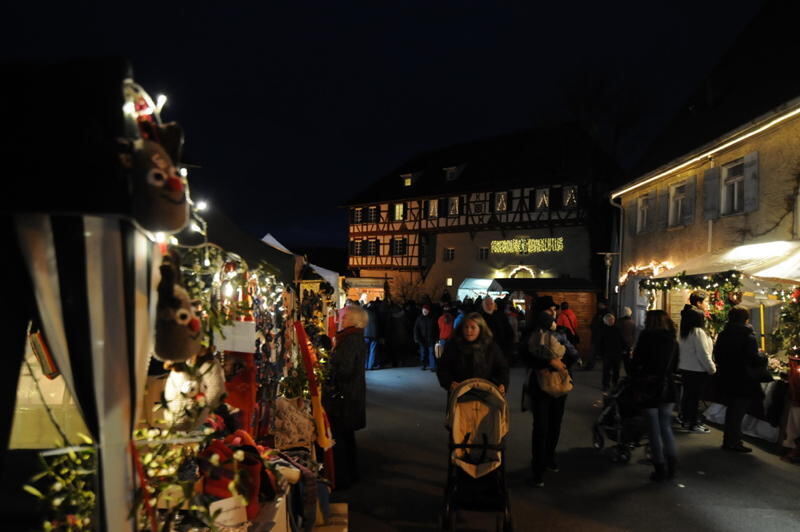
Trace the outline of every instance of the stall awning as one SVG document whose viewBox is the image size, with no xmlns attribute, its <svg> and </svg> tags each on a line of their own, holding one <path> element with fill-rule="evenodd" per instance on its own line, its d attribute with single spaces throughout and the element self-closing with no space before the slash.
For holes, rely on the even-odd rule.
<svg viewBox="0 0 800 532">
<path fill-rule="evenodd" d="M 683 273 L 687 275 L 698 275 L 718 273 L 734 270 L 758 278 L 780 282 L 796 283 L 800 281 L 800 241 L 772 241 L 738 246 L 718 252 L 702 254 L 681 263 L 670 269 L 659 272 L 654 278 L 665 278 L 674 277 Z"/>
<path fill-rule="evenodd" d="M 559 291 L 580 292 L 595 292 L 600 290 L 593 282 L 584 279 L 562 278 L 501 278 L 493 281 L 490 287 L 490 291 L 497 291 L 514 292 L 519 291 L 533 294 L 537 292 Z"/>
<path fill-rule="evenodd" d="M 462 300 L 468 297 L 472 298 L 485 296 L 490 289 L 490 285 L 492 284 L 492 279 L 476 278 L 465 278 L 463 282 L 459 286 L 457 292 L 457 297 Z"/>
</svg>

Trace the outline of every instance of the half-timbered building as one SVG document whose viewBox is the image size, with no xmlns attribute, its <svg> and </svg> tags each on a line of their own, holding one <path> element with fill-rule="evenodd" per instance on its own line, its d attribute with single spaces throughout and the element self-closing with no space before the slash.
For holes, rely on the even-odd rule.
<svg viewBox="0 0 800 532">
<path fill-rule="evenodd" d="M 518 277 L 563 279 L 566 287 L 570 280 L 596 280 L 600 287 L 604 269 L 594 252 L 607 251 L 611 216 L 606 192 L 616 167 L 581 130 L 575 127 L 563 126 L 555 128 L 537 129 L 446 148 L 418 155 L 362 192 L 349 201 L 348 266 L 357 275 L 350 284 L 357 293 L 360 279 L 388 279 L 393 296 L 404 298 L 428 295 L 436 301 L 446 289 L 454 297 L 484 295 L 493 279 Z"/>
</svg>

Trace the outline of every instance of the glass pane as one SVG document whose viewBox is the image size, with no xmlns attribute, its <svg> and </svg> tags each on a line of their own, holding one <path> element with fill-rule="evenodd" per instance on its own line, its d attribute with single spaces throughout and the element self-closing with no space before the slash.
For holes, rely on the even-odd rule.
<svg viewBox="0 0 800 532">
<path fill-rule="evenodd" d="M 496 211 L 503 212 L 507 210 L 507 193 L 498 193 L 496 201 Z"/>
</svg>

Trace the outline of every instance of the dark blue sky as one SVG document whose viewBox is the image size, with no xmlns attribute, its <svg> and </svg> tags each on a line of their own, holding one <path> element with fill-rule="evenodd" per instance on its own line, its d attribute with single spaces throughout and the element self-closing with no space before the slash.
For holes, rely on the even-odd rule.
<svg viewBox="0 0 800 532">
<path fill-rule="evenodd" d="M 370 7 L 369 3 L 337 2 L 335 8 L 296 2 L 229 8 L 222 1 L 205 8 L 198 2 L 109 5 L 18 5 L 7 10 L 0 38 L 4 58 L 124 55 L 131 59 L 137 79 L 152 94 L 163 92 L 170 98 L 162 117 L 182 123 L 187 134 L 186 159 L 204 166 L 189 176 L 195 197 L 207 198 L 256 237 L 270 231 L 290 246 L 344 245 L 346 216 L 338 207 L 360 188 L 387 173 L 418 151 L 571 118 L 570 110 L 587 72 L 608 87 L 614 102 L 633 102 L 637 120 L 618 150 L 624 164 L 631 164 L 755 13 L 762 1 L 732 3 L 720 1 L 624 1 L 614 2 L 501 3 L 497 2 L 393 2 L 393 8 Z"/>
</svg>

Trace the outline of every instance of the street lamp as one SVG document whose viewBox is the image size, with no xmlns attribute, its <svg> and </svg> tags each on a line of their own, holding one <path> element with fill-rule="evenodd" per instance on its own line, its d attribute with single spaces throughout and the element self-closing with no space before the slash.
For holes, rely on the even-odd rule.
<svg viewBox="0 0 800 532">
<path fill-rule="evenodd" d="M 604 256 L 604 261 L 606 268 L 606 280 L 604 288 L 604 296 L 607 301 L 609 297 L 610 287 L 610 270 L 613 263 L 613 256 L 620 254 L 617 252 L 597 252 L 596 254 Z"/>
</svg>

